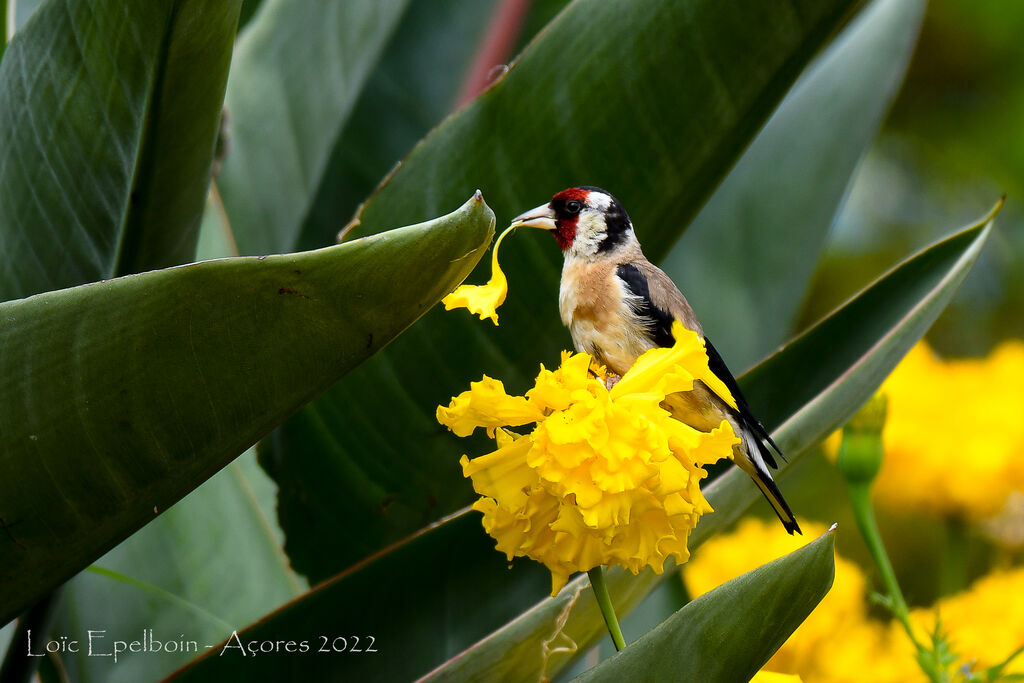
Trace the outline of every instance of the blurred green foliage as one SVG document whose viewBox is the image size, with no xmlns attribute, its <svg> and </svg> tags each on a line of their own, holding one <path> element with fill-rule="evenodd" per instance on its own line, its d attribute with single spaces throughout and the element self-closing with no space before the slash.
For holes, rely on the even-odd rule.
<svg viewBox="0 0 1024 683">
<path fill-rule="evenodd" d="M 1019 29 L 1024 23 L 1024 4 L 994 0 L 930 0 L 908 75 L 876 142 L 869 151 L 852 183 L 844 211 L 840 213 L 800 318 L 803 325 L 815 320 L 852 294 L 881 269 L 892 266 L 905 252 L 939 238 L 942 221 L 964 222 L 995 197 L 1005 193 L 1008 197 L 990 244 L 966 282 L 926 337 L 940 354 L 955 356 L 985 356 L 1001 339 L 1024 338 L 1024 144 L 1024 46 Z M 941 573 L 933 569 L 942 565 L 949 531 L 944 522 L 923 514 L 880 511 L 880 524 L 909 603 L 929 606 L 942 594 Z M 839 478 L 831 464 L 819 457 L 806 459 L 792 475 L 797 507 L 848 528 L 852 520 L 842 496 L 820 494 L 839 491 Z M 996 550 L 975 530 L 967 530 L 965 541 L 967 582 L 980 577 L 1003 551 Z M 858 537 L 845 534 L 840 541 L 841 551 L 869 568 L 870 560 Z"/>
<path fill-rule="evenodd" d="M 1004 191 L 1010 196 L 992 241 L 956 299 L 929 334 L 939 351 L 960 354 L 984 354 L 1001 338 L 1024 335 L 1024 214 L 1016 204 L 1024 192 L 1024 137 L 1018 131 L 1024 116 L 1024 45 L 1017 30 L 1024 18 L 1024 5 L 996 0 L 931 0 L 908 78 L 876 141 L 863 158 L 841 210 L 833 210 L 845 178 L 840 178 L 824 217 L 816 221 L 813 241 L 795 238 L 804 249 L 807 270 L 822 241 L 829 214 L 836 216 L 809 293 L 781 316 L 785 321 L 762 338 L 726 336 L 720 345 L 728 357 L 742 359 L 735 371 L 761 358 L 768 349 L 817 320 L 897 261 L 981 214 Z M 353 82 L 356 92 L 343 108 L 332 110 L 323 137 L 312 140 L 317 158 L 306 165 L 311 170 L 287 235 L 278 235 L 280 250 L 317 247 L 328 243 L 397 160 L 405 158 L 419 140 L 448 116 L 496 1 L 460 0 L 431 4 L 434 0 L 410 1 L 371 42 L 381 52 Z M 178 595 L 201 600 L 204 594 L 226 595 L 239 564 L 268 551 L 276 551 L 277 527 L 253 514 L 250 525 L 264 528 L 248 532 L 243 524 L 223 525 L 220 530 L 249 551 L 225 554 L 206 529 L 210 501 L 226 503 L 219 515 L 226 518 L 248 508 L 269 508 L 273 483 L 248 459 L 244 476 L 237 465 L 210 482 L 178 510 L 183 521 L 172 524 L 176 515 L 167 515 L 100 561 L 119 568 L 149 567 L 132 575 L 163 584 Z M 882 533 L 890 542 L 896 570 L 911 604 L 931 604 L 944 588 L 933 568 L 942 564 L 950 530 L 943 522 L 922 516 L 882 514 Z M 809 457 L 797 462 L 783 484 L 793 507 L 806 516 L 852 525 L 836 470 L 821 457 Z M 543 173 L 527 168 L 521 179 L 507 170 L 509 159 L 491 168 L 500 221 L 513 209 L 531 206 L 544 198 L 537 193 L 560 189 L 537 181 Z M 96 574 L 79 578 L 69 589 L 61 629 L 82 622 L 83 614 L 96 615 L 96 605 L 80 596 L 122 607 L 126 588 Z M 536 309 L 510 301 L 508 324 L 468 355 L 475 369 L 481 358 L 508 367 L 503 346 L 521 348 L 521 342 L 510 343 L 507 334 L 519 320 L 536 317 Z M 405 367 L 394 373 L 385 356 L 372 362 L 363 372 L 382 367 L 400 401 L 383 390 L 358 405 L 383 413 L 396 404 L 408 409 Z M 567 5 L 566 0 L 535 0 L 517 37 L 519 51 Z M 966 581 L 986 571 L 996 551 L 978 534 L 970 530 L 957 547 L 965 550 Z M 455 502 L 428 498 L 430 518 L 413 517 L 406 525 L 412 530 L 469 498 L 468 484 L 438 477 L 434 483 Z M 457 613 L 444 615 L 464 627 L 436 628 L 438 641 L 456 653 L 481 632 L 494 628 L 492 623 L 466 625 Z M 550 289 L 557 272 L 557 255 L 548 243 L 540 253 L 536 240 L 524 239 L 537 271 L 537 281 L 523 286 Z M 702 167 L 695 177 L 707 182 L 706 195 L 760 124 L 760 119 L 733 138 L 737 149 L 722 151 L 722 164 Z M 259 22 L 262 9 L 286 6 L 273 0 L 243 0 L 239 22 L 239 33 Z M 452 450 L 441 443 L 436 424 L 418 425 L 430 438 L 422 458 L 433 468 L 453 470 L 456 461 L 427 460 L 434 449 Z M 188 544 L 193 551 L 190 564 L 206 564 L 202 577 L 191 568 L 164 562 L 161 553 L 174 553 L 175 543 Z M 137 622 L 145 607 L 166 615 L 170 610 L 157 596 L 131 594 Z M 505 607 L 512 612 L 531 602 L 536 586 L 508 584 L 528 597 L 508 591 Z M 595 148 L 575 143 L 565 167 L 596 168 L 588 154 Z M 866 552 L 852 533 L 839 538 L 843 553 L 868 565 Z M 618 179 L 633 192 L 651 189 L 633 175 L 615 167 L 604 176 Z M 223 227 L 215 216 L 220 207 L 211 201 L 204 224 L 204 245 Z M 431 328 L 426 325 L 389 349 L 397 357 L 415 346 Z M 448 610 L 468 610 L 466 604 L 496 590 L 491 585 L 457 602 L 441 595 Z M 773 300 L 767 286 L 742 281 L 756 306 Z M 653 611 L 663 616 L 682 600 L 670 585 Z M 246 206 L 249 199 L 241 182 L 233 198 L 229 180 L 224 179 L 225 203 Z M 548 352 L 567 341 L 546 331 L 531 335 Z M 39 0 L 23 0 L 17 4 L 16 24 L 24 26 Z M 431 363 L 408 362 L 425 369 L 419 381 L 436 394 L 438 390 Z M 327 483 L 329 505 L 338 512 L 338 488 L 311 469 L 303 472 Z M 321 538 L 315 538 L 310 555 L 320 562 L 331 559 Z M 343 412 L 358 417 L 354 431 L 372 435 L 350 403 L 342 402 Z M 284 494 L 306 504 L 311 489 L 294 486 Z M 694 214 L 705 196 L 685 198 L 684 217 Z M 363 506 L 370 514 L 385 513 L 394 498 L 385 495 L 380 505 Z M 519 379 L 534 368 L 538 358 L 530 357 L 516 366 Z M 283 39 L 283 51 L 294 50 L 302 58 L 306 44 Z M 503 580 L 509 578 L 500 555 L 489 553 Z M 429 341 L 444 353 L 450 338 L 439 335 Z M 386 461 L 374 447 L 362 451 L 378 464 Z M 292 78 L 284 80 L 299 91 L 315 87 Z M 307 449 L 311 459 L 323 464 L 325 450 Z M 244 618 L 269 608 L 251 602 Z M 343 416 L 326 413 L 332 426 L 345 425 Z M 635 218 L 644 214 L 648 207 L 629 204 Z M 283 185 L 270 172 L 269 193 Z M 321 569 L 320 579 L 343 567 L 332 565 Z M 376 548 L 348 548 L 361 558 Z M 836 123 L 836 140 L 850 131 L 840 123 Z M 448 177 L 440 179 L 445 191 L 455 192 Z M 448 385 L 476 378 L 446 377 Z M 488 617 L 504 620 L 508 615 L 496 609 Z M 286 490 L 292 483 L 278 471 L 279 481 Z M 195 534 L 205 534 L 206 545 L 193 542 Z M 880 98 L 876 115 L 881 116 L 887 95 Z M 263 141 L 258 131 L 251 146 L 258 149 Z M 281 595 L 295 595 L 302 586 L 292 586 Z M 359 374 L 347 386 L 359 391 Z M 673 225 L 672 240 L 686 227 Z M 736 330 L 723 315 L 722 329 Z M 765 255 L 756 248 L 747 250 L 753 258 Z M 696 234 L 678 244 L 692 247 Z M 648 231 L 657 221 L 651 220 L 638 227 Z M 729 208 L 734 197 L 727 192 L 723 204 Z M 302 21 L 301 30 L 322 28 Z M 300 415 L 290 426 L 306 427 Z M 387 430 L 394 430 L 394 421 L 382 420 Z M 330 427 L 314 432 L 332 437 Z M 374 534 L 373 540 L 383 544 L 384 536 Z M 733 241 L 749 248 L 740 235 Z M 782 95 L 783 85 L 768 98 Z M 452 654 L 439 649 L 430 656 Z M 231 245 L 221 241 L 220 254 Z M 870 138 L 872 123 L 862 134 Z M 247 545 L 260 537 L 263 545 Z M 389 204 L 377 214 L 395 209 Z M 6 636 L 0 631 L 0 651 Z M 753 116 L 767 116 L 768 108 Z M 481 584 L 493 576 L 479 576 Z M 233 495 L 240 503 L 229 506 Z M 480 565 L 462 568 L 474 572 Z"/>
<path fill-rule="evenodd" d="M 803 324 L 819 317 L 851 294 L 881 268 L 888 267 L 907 251 L 937 239 L 944 221 L 965 222 L 1003 192 L 1008 198 L 992 245 L 953 302 L 927 336 L 939 352 L 955 355 L 984 355 L 1001 339 L 1024 336 L 1024 209 L 1020 203 L 1024 193 L 1024 46 L 1019 29 L 1024 21 L 1024 4 L 994 0 L 933 0 L 929 3 L 917 48 L 902 89 L 879 136 L 851 186 L 845 210 L 841 214 L 802 315 Z"/>
</svg>

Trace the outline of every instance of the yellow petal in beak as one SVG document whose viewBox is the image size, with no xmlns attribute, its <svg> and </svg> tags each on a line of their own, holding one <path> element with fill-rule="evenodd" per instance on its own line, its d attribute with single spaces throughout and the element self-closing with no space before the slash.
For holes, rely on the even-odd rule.
<svg viewBox="0 0 1024 683">
<path fill-rule="evenodd" d="M 492 277 L 485 285 L 462 285 L 442 300 L 446 310 L 465 308 L 483 320 L 490 318 L 497 327 L 498 321 L 496 310 L 505 300 L 508 290 L 507 280 L 498 262 L 498 250 L 502 241 L 509 232 L 518 227 L 530 227 L 551 230 L 556 229 L 554 213 L 548 205 L 542 205 L 515 218 L 510 226 L 500 235 L 495 243 L 492 256 Z"/>
<path fill-rule="evenodd" d="M 508 290 L 507 280 L 499 265 L 498 258 L 498 249 L 504 237 L 517 226 L 513 224 L 501 234 L 495 243 L 492 255 L 492 277 L 485 285 L 462 285 L 442 300 L 446 310 L 452 310 L 458 308 L 466 308 L 472 313 L 478 315 L 482 321 L 489 318 L 498 326 L 498 318 L 496 310 L 505 300 Z"/>
</svg>

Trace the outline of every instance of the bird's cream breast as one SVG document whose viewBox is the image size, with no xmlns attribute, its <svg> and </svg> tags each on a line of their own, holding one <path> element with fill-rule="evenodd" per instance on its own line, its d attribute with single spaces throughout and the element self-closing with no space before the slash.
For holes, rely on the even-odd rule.
<svg viewBox="0 0 1024 683">
<path fill-rule="evenodd" d="M 639 355 L 652 347 L 640 321 L 628 303 L 629 294 L 615 273 L 616 264 L 609 262 L 589 262 L 573 259 L 565 262 L 560 286 L 559 307 L 562 320 L 569 330 L 577 351 L 589 353 L 615 373 L 622 374 L 630 367 Z"/>
</svg>

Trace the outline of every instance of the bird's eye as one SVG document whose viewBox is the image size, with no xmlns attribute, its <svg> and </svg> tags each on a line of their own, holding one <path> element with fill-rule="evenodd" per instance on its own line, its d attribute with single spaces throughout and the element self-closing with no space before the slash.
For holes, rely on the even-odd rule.
<svg viewBox="0 0 1024 683">
<path fill-rule="evenodd" d="M 573 214 L 578 214 L 582 208 L 582 203 L 576 200 L 571 200 L 566 203 L 566 209 L 568 213 Z"/>
</svg>

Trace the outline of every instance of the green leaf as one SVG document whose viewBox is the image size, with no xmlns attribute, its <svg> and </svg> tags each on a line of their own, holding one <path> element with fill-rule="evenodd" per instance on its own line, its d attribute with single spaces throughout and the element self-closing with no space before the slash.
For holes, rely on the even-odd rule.
<svg viewBox="0 0 1024 683">
<path fill-rule="evenodd" d="M 113 639 L 135 640 L 147 629 L 159 640 L 187 639 L 210 645 L 224 639 L 234 626 L 249 623 L 308 589 L 289 569 L 272 518 L 266 517 L 257 500 L 266 492 L 253 489 L 264 480 L 251 451 L 241 456 L 176 504 L 95 562 L 100 571 L 85 571 L 69 581 L 61 591 L 61 609 L 52 633 L 82 633 L 82 627 L 106 629 L 105 650 Z M 157 680 L 197 656 L 193 651 L 128 656 L 115 663 L 109 657 L 90 656 L 85 648 L 77 653 L 64 653 L 61 659 L 71 681 L 134 681 Z M 111 572 L 132 579 L 128 582 L 106 573 Z"/>
<path fill-rule="evenodd" d="M 234 625 L 247 624 L 307 590 L 309 586 L 291 570 L 283 550 L 284 537 L 276 523 L 276 486 L 256 462 L 254 449 L 250 449 L 196 489 L 65 584 L 60 591 L 61 607 L 51 633 L 80 633 L 82 624 L 102 624 L 108 634 L 139 634 L 148 628 L 159 638 L 182 635 L 205 644 L 221 641 Z M 115 664 L 110 657 L 92 656 L 84 649 L 62 655 L 60 665 L 74 681 L 150 681 L 168 674 L 197 655 L 184 651 L 120 658 Z M 222 214 L 211 192 L 197 248 L 198 260 L 235 255 Z M 112 579 L 109 572 L 131 580 Z"/>
<path fill-rule="evenodd" d="M 832 586 L 834 575 L 834 531 L 830 530 L 803 548 L 738 577 L 695 599 L 658 626 L 620 652 L 574 679 L 577 683 L 596 683 L 604 681 L 648 681 L 689 680 L 710 683 L 729 683 L 749 680 L 808 616 Z"/>
<path fill-rule="evenodd" d="M 239 20 L 239 28 L 242 29 L 250 22 L 262 3 L 262 0 L 243 0 L 241 12 Z"/>
<path fill-rule="evenodd" d="M 740 383 L 752 406 L 756 406 L 790 462 L 782 467 L 782 474 L 819 440 L 843 423 L 873 392 L 941 312 L 972 267 L 990 234 L 991 222 L 1001 203 L 982 221 L 902 262 L 828 317 L 741 377 Z M 577 643 L 581 652 L 604 633 L 604 625 L 582 577 L 575 580 L 555 598 L 543 600 L 519 618 L 434 671 L 428 680 L 482 680 L 495 675 L 520 680 L 535 678 L 540 672 L 552 679 L 571 660 L 571 653 L 556 652 L 547 663 L 541 655 L 541 644 L 550 641 L 556 628 L 563 642 Z M 703 518 L 689 539 L 691 550 L 738 519 L 761 495 L 746 475 L 734 468 L 703 489 L 716 512 Z M 608 572 L 609 589 L 621 617 L 626 614 L 672 571 L 668 566 L 661 577 L 647 571 L 636 577 L 618 569 Z M 467 603 L 486 609 L 483 596 L 466 596 Z M 572 602 L 577 602 L 566 621 L 559 618 Z"/>
<path fill-rule="evenodd" d="M 241 0 L 211 3 L 200 0 L 158 0 L 127 5 L 117 0 L 53 1 L 41 6 L 8 46 L 0 67 L 0 231 L 0 299 L 10 299 L 123 274 L 191 261 L 210 174 L 210 166 Z"/>
<path fill-rule="evenodd" d="M 813 54 L 824 44 L 853 5 L 854 1 L 710 0 L 579 0 L 569 5 L 531 44 L 494 86 L 428 136 L 362 206 L 353 234 L 370 234 L 389 225 L 394 218 L 432 215 L 436 208 L 465 193 L 462 187 L 481 185 L 499 215 L 511 217 L 570 185 L 591 182 L 613 191 L 629 210 L 649 258 L 660 259 L 762 125 Z"/>
<path fill-rule="evenodd" d="M 510 570 L 481 528 L 479 513 L 463 511 L 406 539 L 353 569 L 343 573 L 238 634 L 243 641 L 258 640 L 282 633 L 350 632 L 357 624 L 382 643 L 417 643 L 417 648 L 402 647 L 403 657 L 388 658 L 385 670 L 382 658 L 369 661 L 353 658 L 325 662 L 312 658 L 267 657 L 245 671 L 255 680 L 278 680 L 297 671 L 312 677 L 322 674 L 363 676 L 375 671 L 384 678 L 406 679 L 424 675 L 436 655 L 469 640 L 480 640 L 430 673 L 427 680 L 535 680 L 543 676 L 553 678 L 567 665 L 576 650 L 559 650 L 574 642 L 580 651 L 604 633 L 604 625 L 585 579 L 579 577 L 553 599 L 545 598 L 549 577 L 539 564 L 517 559 Z M 977 257 L 989 234 L 988 216 L 985 225 L 972 227 L 904 262 L 856 298 L 740 380 L 745 392 L 786 387 L 774 397 L 788 419 L 775 436 L 793 463 L 813 445 L 800 425 L 811 419 L 822 425 L 838 425 L 847 418 L 847 403 L 826 398 L 847 392 L 852 405 L 867 399 L 890 370 L 939 313 Z M 691 550 L 733 521 L 762 496 L 744 474 L 733 470 L 704 489 L 716 512 L 704 517 L 690 539 Z M 636 577 L 617 569 L 607 573 L 616 607 L 622 617 L 666 577 L 673 576 L 670 565 L 661 577 L 645 571 Z M 185 680 L 213 680 L 231 668 L 214 651 L 181 673 Z M 794 382 L 809 382 L 815 394 L 809 401 L 817 410 L 805 411 L 803 400 L 789 391 Z M 512 620 L 509 614 L 530 595 L 541 601 Z M 863 334 L 830 336 L 843 330 L 863 330 Z M 491 634 L 486 624 L 509 622 Z M 784 418 L 774 417 L 766 425 L 776 427 Z"/>
<path fill-rule="evenodd" d="M 832 222 L 855 168 L 873 138 L 900 85 L 915 44 L 925 6 L 924 0 L 878 0 L 864 10 L 807 70 L 662 264 L 697 311 L 705 330 L 734 369 L 747 368 L 790 337 Z"/>
<path fill-rule="evenodd" d="M 0 0 L 0 60 L 2 60 L 3 54 L 6 49 L 8 38 L 8 0 Z"/>
<path fill-rule="evenodd" d="M 743 387 L 750 404 L 757 405 L 766 424 L 775 425 L 775 433 L 799 450 L 813 446 L 845 422 L 881 384 L 901 358 L 923 336 L 971 270 L 991 232 L 992 224 L 1003 203 L 1002 199 L 979 222 L 931 246 L 890 270 L 844 305 L 751 370 Z M 779 401 L 783 394 L 801 409 L 791 414 Z M 837 376 L 835 367 L 845 367 L 848 371 Z M 828 364 L 819 361 L 828 357 Z"/>
<path fill-rule="evenodd" d="M 243 255 L 291 251 L 316 193 L 334 140 L 338 137 L 365 82 L 409 0 L 348 0 L 328 3 L 318 0 L 265 0 L 240 36 L 232 64 L 225 102 L 229 113 L 230 150 L 217 181 Z"/>
<path fill-rule="evenodd" d="M 335 242 L 339 229 L 349 221 L 359 205 L 373 190 L 384 176 L 436 125 L 450 113 L 475 53 L 480 48 L 486 25 L 496 4 L 496 0 L 446 0 L 444 12 L 433 2 L 410 2 L 384 49 L 380 60 L 366 81 L 333 147 L 294 248 L 314 248 Z"/>
<path fill-rule="evenodd" d="M 412 680 L 474 642 L 477 638 L 515 618 L 523 606 L 550 589 L 550 575 L 540 564 L 516 561 L 511 567 L 502 555 L 493 551 L 493 543 L 480 529 L 479 514 L 459 514 L 409 538 L 347 572 L 324 583 L 238 634 L 241 642 L 275 640 L 286 632 L 289 639 L 309 642 L 314 652 L 322 646 L 321 635 L 358 637 L 363 648 L 369 646 L 371 635 L 378 654 L 365 653 L 293 655 L 282 653 L 257 657 L 242 657 L 237 649 L 222 650 L 233 641 L 224 641 L 172 677 L 183 682 L 235 679 L 274 681 L 297 677 L 312 680 Z M 464 595 L 491 595 L 486 610 L 452 609 L 452 600 Z"/>
<path fill-rule="evenodd" d="M 0 421 L 0 623 L 119 542 L 229 462 L 296 409 L 390 341 L 467 276 L 492 239 L 494 216 L 478 194 L 456 212 L 435 220 L 345 245 L 292 255 L 215 260 L 48 293 L 0 305 L 0 394 L 5 406 Z"/>
<path fill-rule="evenodd" d="M 650 257 L 663 254 L 811 56 L 836 28 L 853 1 L 715 0 L 604 0 L 573 2 L 543 31 L 497 84 L 426 137 L 365 204 L 353 232 L 372 234 L 394 217 L 418 216 L 479 181 L 507 218 L 544 201 L 566 185 L 593 182 L 613 190 L 632 214 Z M 436 423 L 434 409 L 483 373 L 502 377 L 509 387 L 524 386 L 541 361 L 552 366 L 570 342 L 556 311 L 560 255 L 550 236 L 527 230 L 509 240 L 502 255 L 512 291 L 501 312 L 501 328 L 493 329 L 464 313 L 431 312 L 411 333 L 287 423 L 260 446 L 261 460 L 281 486 L 279 513 L 294 567 L 315 582 L 330 576 L 466 504 L 473 498 L 469 484 L 451 485 L 460 478 L 453 437 Z M 397 409 L 407 418 L 399 431 L 390 416 Z"/>
</svg>

